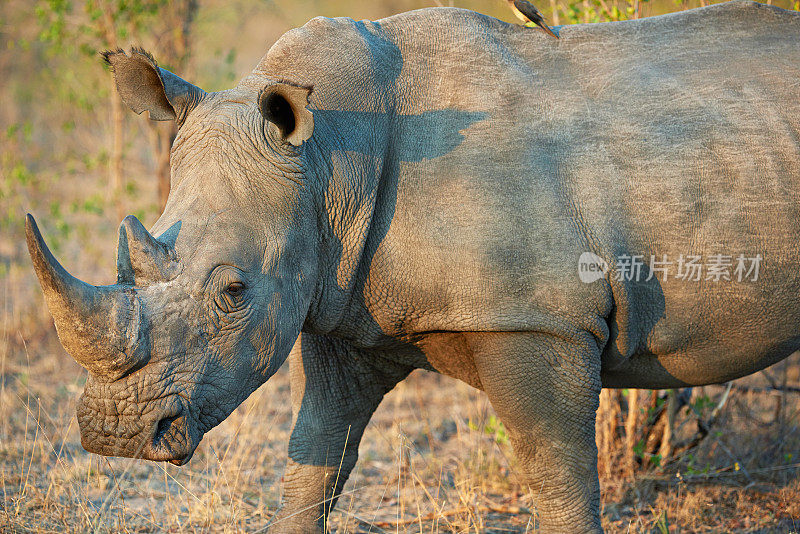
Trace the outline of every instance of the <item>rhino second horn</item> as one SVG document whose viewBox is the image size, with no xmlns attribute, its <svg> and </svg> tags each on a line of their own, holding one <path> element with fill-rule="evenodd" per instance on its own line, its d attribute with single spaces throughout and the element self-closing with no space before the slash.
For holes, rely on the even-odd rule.
<svg viewBox="0 0 800 534">
<path fill-rule="evenodd" d="M 140 336 L 142 330 L 142 315 L 139 301 L 132 289 L 118 286 L 92 286 L 70 275 L 53 256 L 43 239 L 34 219 L 29 213 L 26 218 L 26 238 L 29 252 L 48 307 L 53 317 L 59 338 L 66 351 L 80 364 L 94 375 L 107 380 L 115 380 L 143 364 L 145 351 Z"/>
<path fill-rule="evenodd" d="M 178 264 L 172 249 L 152 236 L 135 216 L 129 215 L 120 224 L 117 257 L 118 279 L 119 284 L 143 286 L 149 284 L 171 280 L 178 272 Z"/>
</svg>

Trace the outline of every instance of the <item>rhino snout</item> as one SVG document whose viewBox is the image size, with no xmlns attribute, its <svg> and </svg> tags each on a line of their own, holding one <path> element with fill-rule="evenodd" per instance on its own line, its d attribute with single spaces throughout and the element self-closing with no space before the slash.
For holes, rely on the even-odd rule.
<svg viewBox="0 0 800 534">
<path fill-rule="evenodd" d="M 78 418 L 82 446 L 88 451 L 99 455 L 139 458 L 155 461 L 167 461 L 180 466 L 189 462 L 200 440 L 197 430 L 189 411 L 182 404 L 175 394 L 158 407 L 150 408 L 156 400 L 147 403 L 149 414 L 143 416 L 130 409 L 130 405 L 122 406 L 115 406 L 109 411 L 108 400 L 97 400 L 84 394 L 78 406 Z"/>
</svg>

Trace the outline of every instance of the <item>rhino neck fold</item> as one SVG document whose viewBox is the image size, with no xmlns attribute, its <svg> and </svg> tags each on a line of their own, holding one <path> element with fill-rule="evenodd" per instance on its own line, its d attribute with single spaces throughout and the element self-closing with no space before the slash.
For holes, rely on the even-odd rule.
<svg viewBox="0 0 800 534">
<path fill-rule="evenodd" d="M 382 155 L 371 154 L 366 151 L 352 151 L 341 149 L 320 149 L 315 156 L 323 159 L 329 169 L 328 179 L 319 179 L 319 188 L 314 197 L 320 200 L 315 205 L 322 237 L 319 255 L 320 267 L 316 289 L 303 330 L 321 333 L 329 333 L 336 330 L 350 306 L 354 293 L 360 290 L 364 280 L 363 274 L 385 233 L 392 216 L 396 183 L 386 184 L 387 159 Z"/>
</svg>

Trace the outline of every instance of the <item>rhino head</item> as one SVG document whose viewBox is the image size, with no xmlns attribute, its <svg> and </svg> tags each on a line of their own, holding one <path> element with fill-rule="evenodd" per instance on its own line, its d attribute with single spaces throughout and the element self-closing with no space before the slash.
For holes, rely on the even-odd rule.
<svg viewBox="0 0 800 534">
<path fill-rule="evenodd" d="M 148 111 L 152 120 L 175 120 L 180 127 L 172 150 L 172 185 L 166 209 L 149 233 L 133 215 L 124 219 L 119 229 L 116 284 L 105 286 L 92 286 L 71 276 L 50 253 L 32 216 L 26 220 L 27 246 L 61 341 L 66 351 L 90 372 L 78 409 L 82 446 L 92 453 L 167 461 L 180 465 L 187 463 L 204 434 L 223 419 L 282 365 L 299 333 L 308 312 L 316 278 L 317 218 L 313 216 L 309 181 L 304 179 L 307 142 L 314 128 L 313 117 L 307 107 L 311 88 L 277 81 L 242 83 L 233 90 L 209 94 L 158 66 L 148 53 L 134 49 L 129 55 L 120 50 L 106 53 L 122 99 L 136 112 Z"/>
</svg>

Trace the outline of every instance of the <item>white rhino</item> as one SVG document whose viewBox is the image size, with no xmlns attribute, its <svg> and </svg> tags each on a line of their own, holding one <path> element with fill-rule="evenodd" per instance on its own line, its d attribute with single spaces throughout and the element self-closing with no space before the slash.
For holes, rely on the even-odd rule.
<svg viewBox="0 0 800 534">
<path fill-rule="evenodd" d="M 90 372 L 78 410 L 83 446 L 94 453 L 187 463 L 202 437 L 290 358 L 294 418 L 282 508 L 273 521 L 276 532 L 318 532 L 355 462 L 362 432 L 385 393 L 417 367 L 442 372 L 484 390 L 507 427 L 524 475 L 536 497 L 542 528 L 550 532 L 600 532 L 594 422 L 600 388 L 669 388 L 727 381 L 767 367 L 800 347 L 800 14 L 746 1 L 736 2 L 637 21 L 558 27 L 560 39 L 461 9 L 423 9 L 374 22 L 319 18 L 284 35 L 234 89 L 209 94 L 162 69 L 142 50 L 107 52 L 121 95 L 134 111 L 181 125 L 172 153 L 172 186 L 165 211 L 149 232 L 132 216 L 120 225 L 117 284 L 99 288 L 71 277 L 49 253 L 31 217 L 27 227 L 30 253 L 65 349 Z M 704 257 L 702 276 L 684 276 L 692 257 Z M 596 277 L 583 276 L 579 258 L 593 258 Z M 646 259 L 639 277 L 620 258 Z M 749 259 L 744 278 L 739 259 Z"/>
</svg>

